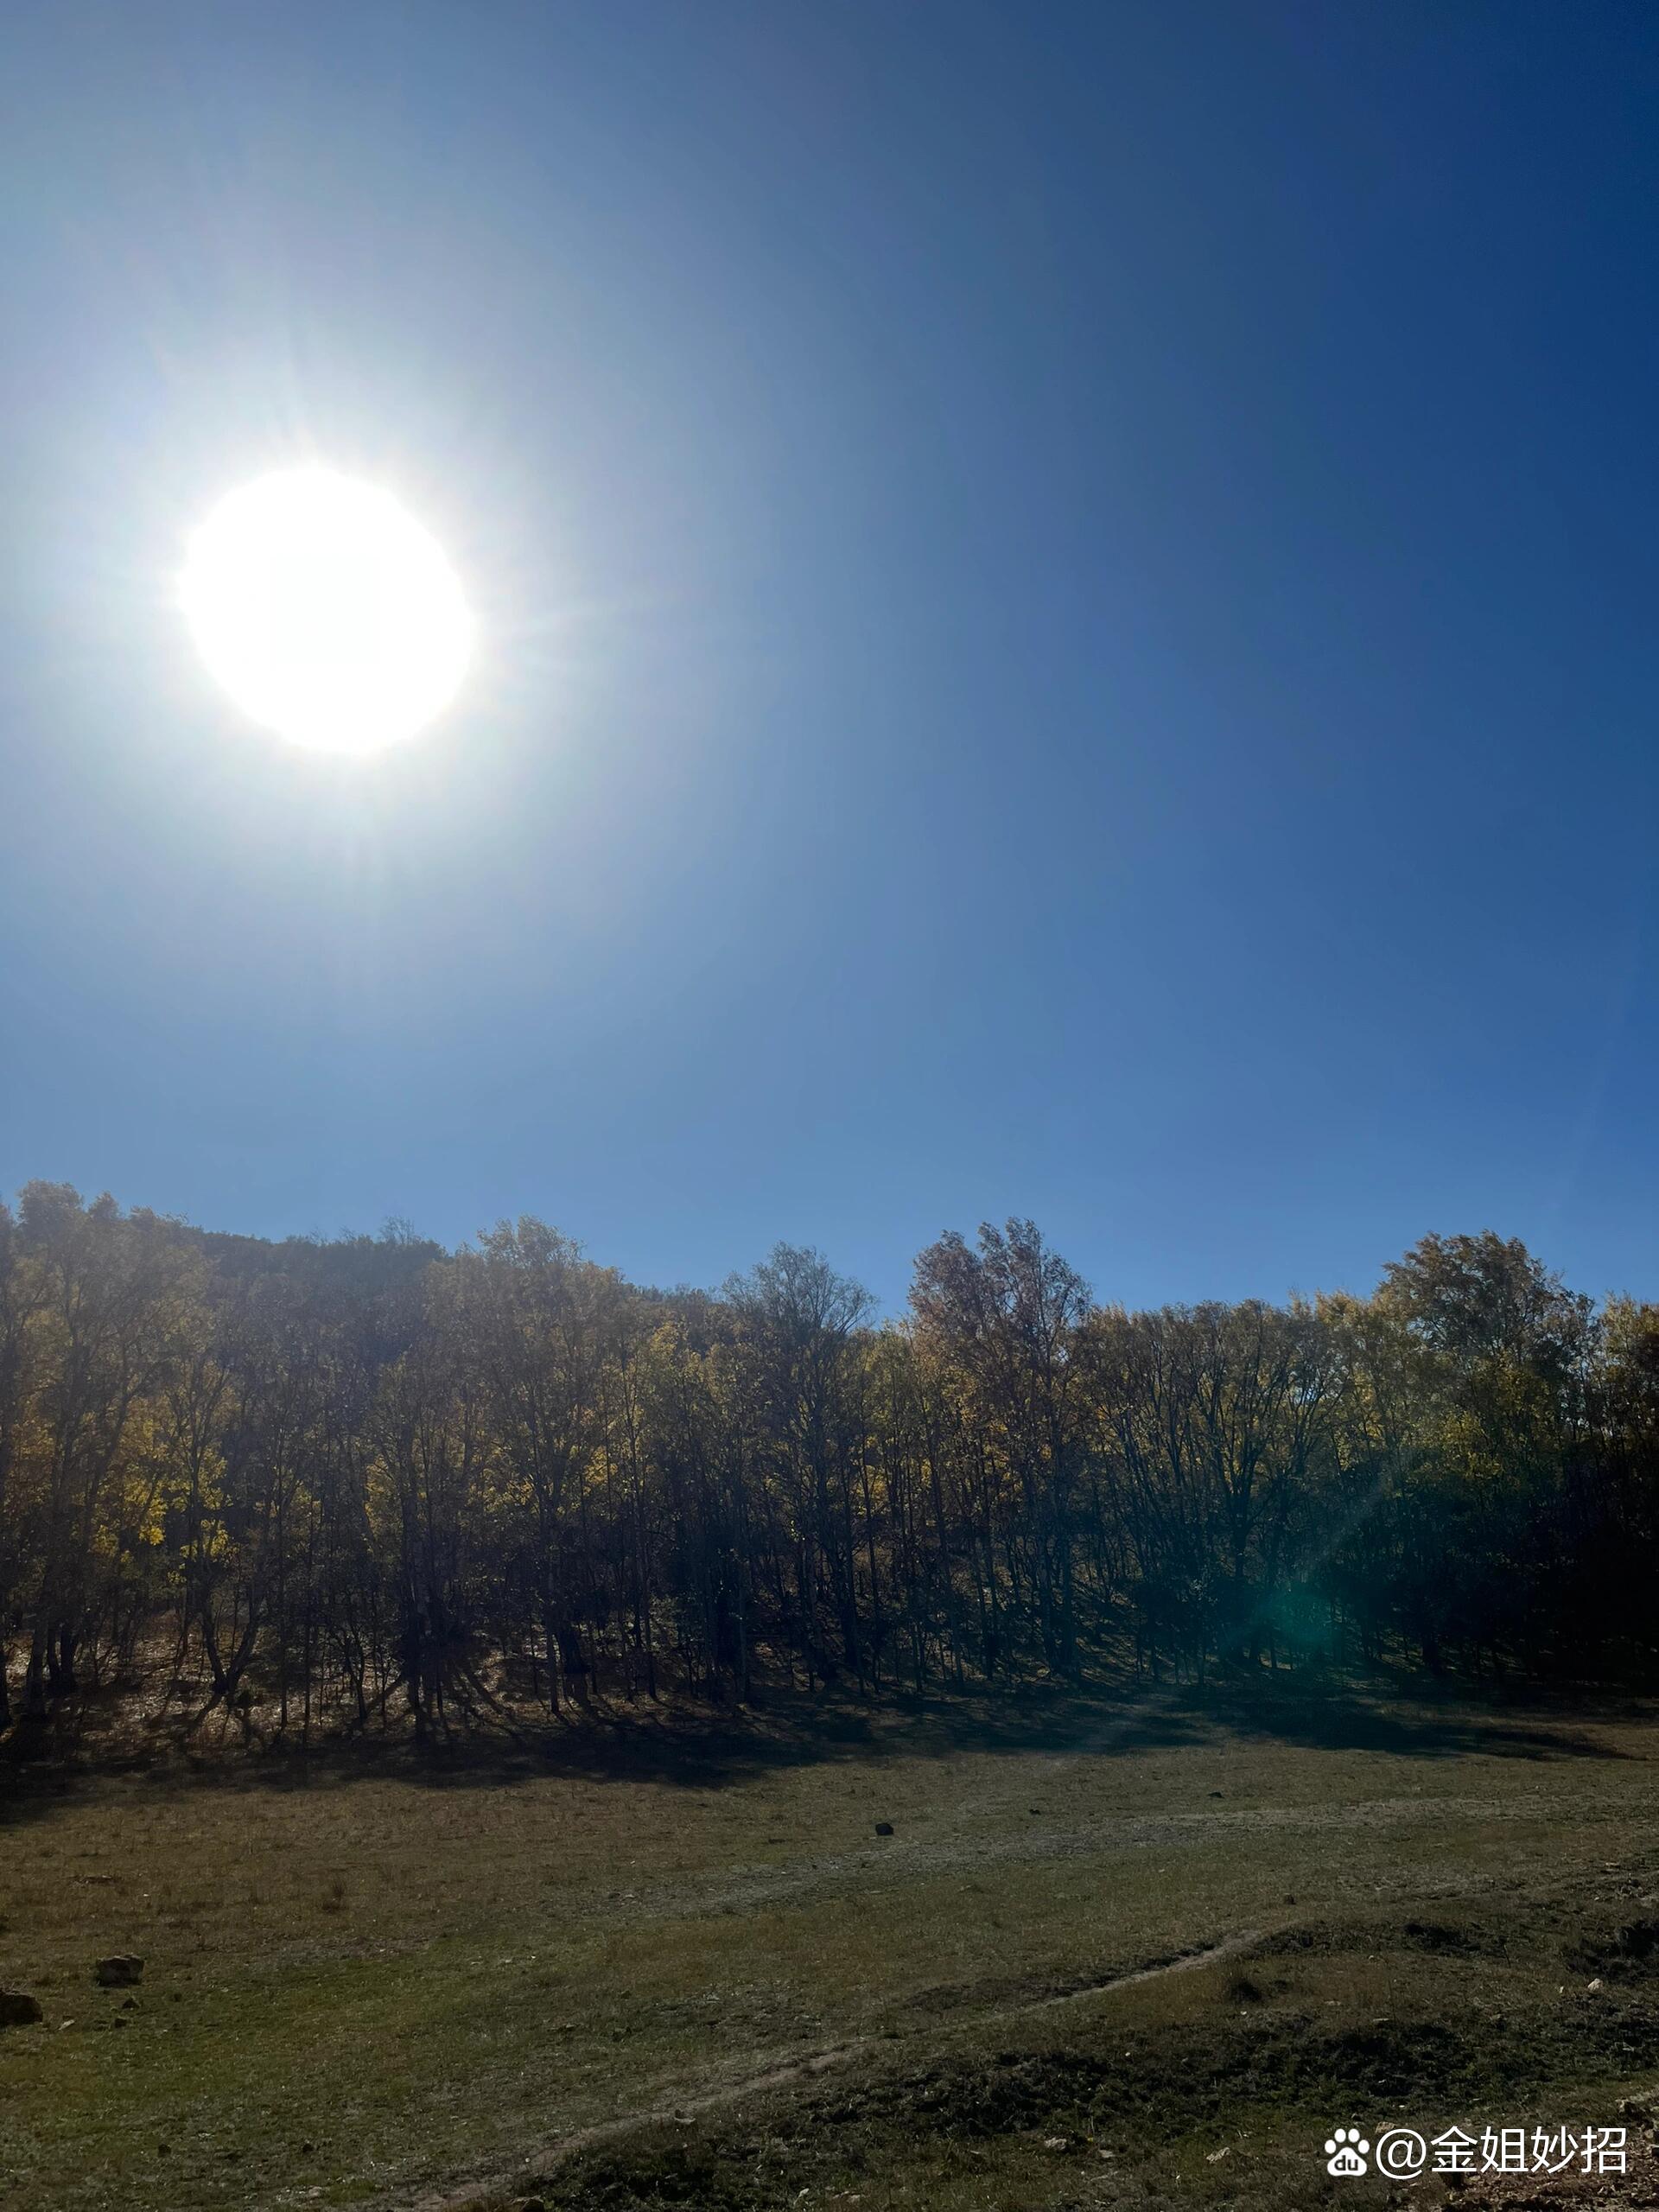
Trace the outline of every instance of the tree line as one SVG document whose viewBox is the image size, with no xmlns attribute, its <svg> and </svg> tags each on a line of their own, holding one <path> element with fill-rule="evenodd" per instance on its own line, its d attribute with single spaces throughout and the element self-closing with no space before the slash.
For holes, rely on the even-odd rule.
<svg viewBox="0 0 1659 2212">
<path fill-rule="evenodd" d="M 1196 1681 L 1218 1668 L 1414 1662 L 1426 1668 L 1634 1680 L 1652 1672 L 1659 1541 L 1659 1306 L 1575 1294 L 1516 1241 L 1431 1235 L 1386 1269 L 1371 1295 L 1129 1309 L 1100 1302 L 1028 1221 L 943 1237 L 918 1256 L 906 1313 L 878 1324 L 868 1295 L 813 1251 L 785 1246 L 718 1293 L 641 1289 L 532 1218 L 449 1253 L 393 1224 L 380 1237 L 276 1243 L 219 1235 L 38 1182 L 0 1211 L 0 1727 L 109 1686 L 141 1687 L 297 1731 L 395 1719 L 420 1735 L 532 1700 L 550 1712 L 666 1693 L 748 1701 L 775 1686 L 915 1690 L 1122 1670 Z"/>
</svg>

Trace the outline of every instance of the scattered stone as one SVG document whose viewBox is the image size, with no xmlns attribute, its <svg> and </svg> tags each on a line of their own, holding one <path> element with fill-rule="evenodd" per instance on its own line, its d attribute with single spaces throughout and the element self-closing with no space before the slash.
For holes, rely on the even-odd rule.
<svg viewBox="0 0 1659 2212">
<path fill-rule="evenodd" d="M 24 1992 L 0 1989 L 0 2027 L 37 2024 L 43 2020 L 42 2008 L 36 1999 Z"/>
<path fill-rule="evenodd" d="M 1230 2154 L 1230 2146 L 1224 2145 L 1213 2152 L 1205 2155 L 1207 2163 L 1217 2164 L 1227 2158 Z"/>
<path fill-rule="evenodd" d="M 874 1824 L 874 1833 L 879 1836 L 892 1836 L 894 1833 L 893 1826 L 889 1822 L 878 1821 Z"/>
<path fill-rule="evenodd" d="M 105 1987 L 127 1987 L 136 1986 L 142 1979 L 145 1962 L 143 1958 L 133 1955 L 111 1955 L 94 1961 L 93 1977 L 99 1986 Z"/>
<path fill-rule="evenodd" d="M 1043 2147 L 1047 2151 L 1063 2152 L 1070 2148 L 1070 2139 L 1063 2135 L 1058 2135 L 1043 2139 Z"/>
<path fill-rule="evenodd" d="M 1587 1992 L 1596 1992 L 1601 1990 L 1604 1985 L 1601 1977 L 1597 1977 L 1591 1980 L 1586 1986 Z"/>
</svg>

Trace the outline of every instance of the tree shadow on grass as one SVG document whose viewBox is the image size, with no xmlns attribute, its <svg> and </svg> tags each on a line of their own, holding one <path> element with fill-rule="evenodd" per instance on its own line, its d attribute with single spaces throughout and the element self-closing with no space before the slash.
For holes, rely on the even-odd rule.
<svg viewBox="0 0 1659 2212">
<path fill-rule="evenodd" d="M 1535 1694 L 1522 1700 L 1483 1694 L 1477 1688 L 1389 1680 L 1274 1680 L 1225 1677 L 1203 1689 L 1183 1692 L 1180 1710 L 1202 1715 L 1211 1728 L 1313 1749 L 1374 1751 L 1419 1759 L 1479 1756 L 1548 1761 L 1565 1759 L 1623 1760 L 1644 1756 L 1591 1730 L 1656 1720 L 1651 1703 L 1588 1694 L 1577 1698 Z"/>
<path fill-rule="evenodd" d="M 1423 1680 L 1237 1672 L 1198 1686 L 1131 1681 L 1075 1689 L 1039 1683 L 918 1699 L 774 1691 L 750 1708 L 719 1710 L 681 1701 L 611 1705 L 557 1719 L 512 1709 L 474 1707 L 460 1725 L 421 1745 L 397 1724 L 301 1737 L 183 1709 L 135 1726 L 112 1695 L 0 1740 L 0 1828 L 50 1815 L 90 1789 L 113 1779 L 158 1792 L 317 1790 L 378 1778 L 435 1790 L 519 1787 L 557 1777 L 590 1784 L 652 1783 L 703 1791 L 734 1785 L 779 1770 L 826 1763 L 995 1754 L 1098 1759 L 1247 1738 L 1311 1748 L 1439 1760 L 1473 1755 L 1532 1760 L 1625 1760 L 1649 1755 L 1592 1732 L 1659 1719 L 1652 1701 L 1590 1692 L 1495 1698 L 1472 1686 L 1431 1685 Z"/>
</svg>

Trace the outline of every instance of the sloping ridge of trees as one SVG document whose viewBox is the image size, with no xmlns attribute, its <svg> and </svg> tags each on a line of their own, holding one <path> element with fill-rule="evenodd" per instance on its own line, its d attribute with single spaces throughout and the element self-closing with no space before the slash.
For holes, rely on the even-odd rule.
<svg viewBox="0 0 1659 2212">
<path fill-rule="evenodd" d="M 493 1706 L 677 1694 L 741 1701 L 776 1685 L 920 1688 L 1129 1669 L 1197 1679 L 1217 1665 L 1415 1660 L 1426 1667 L 1635 1680 L 1653 1674 L 1659 1533 L 1659 1306 L 1574 1294 L 1516 1241 L 1427 1236 L 1367 1296 L 1128 1310 L 1100 1303 L 1028 1221 L 943 1237 L 918 1257 L 907 1314 L 877 1325 L 868 1295 L 812 1251 L 784 1247 L 718 1294 L 638 1288 L 536 1219 L 500 1227 L 452 1254 L 394 1225 L 379 1237 L 279 1243 L 224 1236 L 37 1182 L 0 1211 L 0 1726 L 27 1722 L 102 1685 L 175 1690 L 298 1731 L 396 1719 L 422 1736 Z"/>
</svg>

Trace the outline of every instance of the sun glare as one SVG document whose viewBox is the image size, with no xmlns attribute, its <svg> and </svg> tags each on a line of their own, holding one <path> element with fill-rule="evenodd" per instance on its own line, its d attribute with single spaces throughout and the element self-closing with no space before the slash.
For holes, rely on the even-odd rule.
<svg viewBox="0 0 1659 2212">
<path fill-rule="evenodd" d="M 340 753 L 369 753 L 411 735 L 431 721 L 454 699 L 470 658 L 475 628 L 457 577 L 435 539 L 385 491 L 319 467 L 266 475 L 225 497 L 190 539 L 181 588 L 184 613 L 207 667 L 250 719 L 302 746 Z"/>
</svg>

